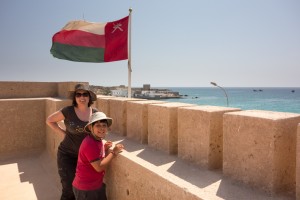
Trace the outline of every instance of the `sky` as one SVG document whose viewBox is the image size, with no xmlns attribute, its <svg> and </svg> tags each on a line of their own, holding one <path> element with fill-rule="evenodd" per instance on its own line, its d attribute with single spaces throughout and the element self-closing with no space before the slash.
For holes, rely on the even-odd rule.
<svg viewBox="0 0 300 200">
<path fill-rule="evenodd" d="M 94 22 L 108 22 L 117 20 L 129 15 L 129 8 L 132 8 L 131 45 L 131 59 L 132 63 L 131 82 L 132 87 L 141 87 L 145 84 L 149 84 L 153 87 L 212 87 L 212 81 L 223 87 L 300 87 L 300 0 L 188 0 L 184 1 L 158 0 L 145 1 L 141 0 L 53 0 L 49 1 L 33 0 L 0 0 L 0 21 L 1 27 L 0 36 L 0 81 L 60 82 L 71 81 L 84 81 L 92 85 L 109 86 L 128 85 L 128 73 L 127 60 L 105 63 L 89 63 L 75 62 L 54 58 L 50 52 L 52 41 L 52 36 L 71 20 L 84 20 Z"/>
</svg>

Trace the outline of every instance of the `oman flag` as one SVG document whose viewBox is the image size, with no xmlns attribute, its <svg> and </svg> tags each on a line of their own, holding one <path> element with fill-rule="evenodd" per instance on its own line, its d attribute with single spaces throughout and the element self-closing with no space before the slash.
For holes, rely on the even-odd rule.
<svg viewBox="0 0 300 200">
<path fill-rule="evenodd" d="M 101 23 L 93 23 L 85 21 L 72 21 L 66 24 L 63 29 L 55 34 L 52 39 L 52 46 L 50 51 L 53 56 L 57 58 L 62 59 L 73 61 L 82 62 L 108 62 L 128 59 L 128 22 L 129 16 L 124 18 L 113 22 Z"/>
</svg>

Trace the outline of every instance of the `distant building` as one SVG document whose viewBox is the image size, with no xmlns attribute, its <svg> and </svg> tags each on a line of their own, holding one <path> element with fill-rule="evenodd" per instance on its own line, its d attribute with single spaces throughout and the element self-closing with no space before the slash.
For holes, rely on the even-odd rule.
<svg viewBox="0 0 300 200">
<path fill-rule="evenodd" d="M 142 89 L 140 90 L 135 90 L 135 92 L 133 96 L 136 98 L 151 99 L 161 99 L 176 98 L 180 98 L 179 92 L 174 92 L 167 89 L 151 89 L 150 84 L 144 84 Z"/>
<path fill-rule="evenodd" d="M 143 90 L 150 90 L 150 84 L 144 84 L 143 86 Z"/>
<path fill-rule="evenodd" d="M 152 99 L 161 99 L 176 98 L 180 98 L 181 96 L 178 92 L 174 92 L 168 89 L 151 89 L 150 84 L 143 84 L 143 88 L 132 88 L 132 94 L 131 92 L 133 98 Z M 93 91 L 97 94 L 109 95 L 117 97 L 128 97 L 128 88 L 123 85 L 119 85 L 121 86 L 110 87 L 94 86 L 92 87 Z"/>
<path fill-rule="evenodd" d="M 119 88 L 120 89 L 111 90 L 111 94 L 112 96 L 121 97 L 128 97 L 128 90 L 127 89 L 123 89 Z"/>
</svg>

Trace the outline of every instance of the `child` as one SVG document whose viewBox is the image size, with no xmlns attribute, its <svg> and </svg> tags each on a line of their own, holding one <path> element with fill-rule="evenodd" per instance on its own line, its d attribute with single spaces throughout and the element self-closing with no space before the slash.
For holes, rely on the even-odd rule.
<svg viewBox="0 0 300 200">
<path fill-rule="evenodd" d="M 103 183 L 103 179 L 105 172 L 106 168 L 113 158 L 117 155 L 123 150 L 124 146 L 121 144 L 116 144 L 114 148 L 111 150 L 108 149 L 112 146 L 112 142 L 109 141 L 103 144 L 103 139 L 107 133 L 108 129 L 112 123 L 112 119 L 108 117 L 102 112 L 96 112 L 91 115 L 89 122 L 84 129 L 90 133 L 82 142 L 79 150 L 76 173 L 73 183 L 73 189 L 76 199 L 79 200 L 83 199 L 92 200 L 97 199 L 106 200 L 105 184 Z"/>
</svg>

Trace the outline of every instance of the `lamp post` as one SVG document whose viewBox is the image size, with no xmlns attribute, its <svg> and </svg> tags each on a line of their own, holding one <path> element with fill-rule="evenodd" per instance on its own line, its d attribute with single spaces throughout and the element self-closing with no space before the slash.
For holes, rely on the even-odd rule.
<svg viewBox="0 0 300 200">
<path fill-rule="evenodd" d="M 211 84 L 217 87 L 218 87 L 224 91 L 226 97 L 227 103 L 227 108 L 229 104 L 228 101 L 228 96 L 225 90 L 225 89 L 218 85 L 214 82 L 211 82 Z"/>
</svg>

